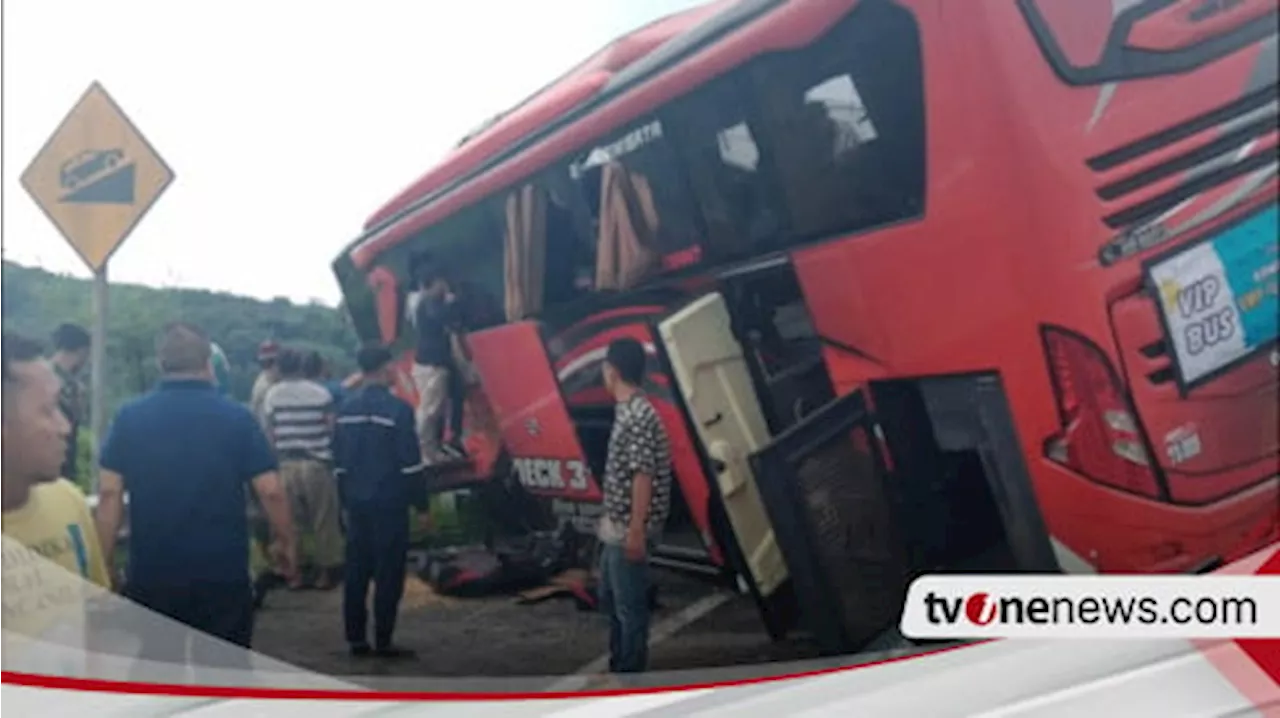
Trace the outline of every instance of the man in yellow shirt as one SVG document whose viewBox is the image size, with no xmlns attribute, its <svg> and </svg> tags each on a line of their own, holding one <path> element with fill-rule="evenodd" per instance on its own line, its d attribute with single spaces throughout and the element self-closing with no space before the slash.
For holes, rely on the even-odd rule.
<svg viewBox="0 0 1280 718">
<path fill-rule="evenodd" d="M 4 662 L 5 670 L 75 670 L 66 659 L 76 662 L 76 653 L 84 649 L 86 601 L 96 586 L 106 590 L 111 584 L 85 495 L 73 484 L 59 476 L 71 427 L 59 407 L 60 381 L 36 341 L 4 332 L 3 337 L 3 412 L 0 422 L 3 472 L 2 483 Z M 42 648 L 28 643 L 15 653 L 9 646 L 34 640 L 45 644 Z"/>
</svg>

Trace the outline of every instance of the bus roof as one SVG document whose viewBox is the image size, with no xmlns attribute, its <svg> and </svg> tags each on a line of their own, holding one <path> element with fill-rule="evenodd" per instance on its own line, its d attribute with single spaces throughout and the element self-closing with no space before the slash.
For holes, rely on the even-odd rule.
<svg viewBox="0 0 1280 718">
<path fill-rule="evenodd" d="M 619 114 L 637 113 L 638 108 L 694 88 L 722 71 L 722 66 L 758 54 L 761 47 L 783 47 L 813 39 L 834 17 L 842 14 L 860 0 L 833 0 L 817 3 L 782 0 L 724 0 L 701 7 L 707 13 L 700 22 L 690 22 L 685 29 L 615 73 L 607 74 L 608 80 L 599 91 L 545 124 L 525 127 L 509 145 L 497 148 L 492 155 L 473 158 L 458 165 L 455 176 L 440 179 L 434 189 L 424 189 L 418 196 L 402 193 L 407 199 L 403 208 L 363 231 L 346 246 L 335 260 L 335 270 L 345 262 L 365 270 L 381 253 L 477 198 L 477 194 L 492 191 L 494 183 L 508 181 L 489 171 L 500 166 L 518 174 L 549 160 L 546 153 L 564 153 L 584 131 L 594 137 L 597 125 L 612 126 Z M 777 12 L 779 22 L 760 25 L 755 20 Z M 656 85 L 650 81 L 663 76 L 666 81 Z M 640 95 L 631 94 L 636 88 L 646 88 Z M 677 67 L 685 70 L 671 75 Z"/>
<path fill-rule="evenodd" d="M 517 141 L 534 129 L 542 126 L 565 114 L 568 110 L 597 94 L 615 74 L 675 37 L 684 33 L 738 0 L 713 0 L 697 7 L 660 18 L 616 39 L 558 78 L 509 110 L 489 119 L 468 135 L 440 162 L 382 206 L 366 220 L 363 229 L 367 231 L 389 219 L 427 194 L 440 188 Z"/>
</svg>

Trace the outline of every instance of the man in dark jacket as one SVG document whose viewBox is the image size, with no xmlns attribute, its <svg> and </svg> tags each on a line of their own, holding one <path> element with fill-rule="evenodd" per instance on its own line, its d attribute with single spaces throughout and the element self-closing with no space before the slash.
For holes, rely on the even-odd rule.
<svg viewBox="0 0 1280 718">
<path fill-rule="evenodd" d="M 75 324 L 65 323 L 57 327 L 52 336 L 54 352 L 51 362 L 61 383 L 61 391 L 59 395 L 59 407 L 71 426 L 61 476 L 76 482 L 78 439 L 79 429 L 84 420 L 87 403 L 80 375 L 89 359 L 91 344 L 91 336 L 84 328 Z"/>
<path fill-rule="evenodd" d="M 347 641 L 353 656 L 409 657 L 412 652 L 394 645 L 392 639 L 398 607 L 404 590 L 409 534 L 409 509 L 412 504 L 425 509 L 425 492 L 421 492 L 424 468 L 411 406 L 391 393 L 391 354 L 383 347 L 366 347 L 359 352 L 358 363 L 363 376 L 363 387 L 348 396 L 337 415 L 333 451 L 339 494 L 347 522 L 344 594 L 344 621 Z M 370 581 L 374 582 L 374 641 L 369 642 L 366 600 Z"/>
</svg>

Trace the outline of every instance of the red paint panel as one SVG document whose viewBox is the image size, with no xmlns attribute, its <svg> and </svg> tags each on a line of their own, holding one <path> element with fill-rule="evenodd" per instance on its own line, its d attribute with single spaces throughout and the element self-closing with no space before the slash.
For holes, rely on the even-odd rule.
<svg viewBox="0 0 1280 718">
<path fill-rule="evenodd" d="M 570 462 L 581 462 L 573 466 L 586 467 L 586 458 L 549 362 L 536 324 L 525 321 L 470 334 L 467 340 L 473 354 L 473 363 L 485 386 L 491 408 L 498 419 L 498 430 L 517 468 L 531 468 L 527 461 L 557 461 L 567 472 Z M 602 496 L 597 480 L 588 473 L 578 487 L 566 479 L 558 485 L 544 474 L 539 474 L 547 483 L 524 484 L 531 493 L 577 501 L 599 501 Z"/>
</svg>

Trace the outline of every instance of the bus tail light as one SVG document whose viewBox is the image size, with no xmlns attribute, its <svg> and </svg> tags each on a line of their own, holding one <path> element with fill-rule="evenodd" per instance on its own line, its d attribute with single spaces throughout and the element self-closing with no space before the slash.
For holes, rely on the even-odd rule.
<svg viewBox="0 0 1280 718">
<path fill-rule="evenodd" d="M 1161 494 L 1142 433 L 1125 392 L 1107 357 L 1094 345 L 1082 337 L 1062 330 L 1047 328 L 1044 332 L 1045 347 L 1062 423 L 1062 430 L 1046 442 L 1045 453 L 1048 458 L 1101 483 L 1152 498 L 1159 498 Z"/>
</svg>

